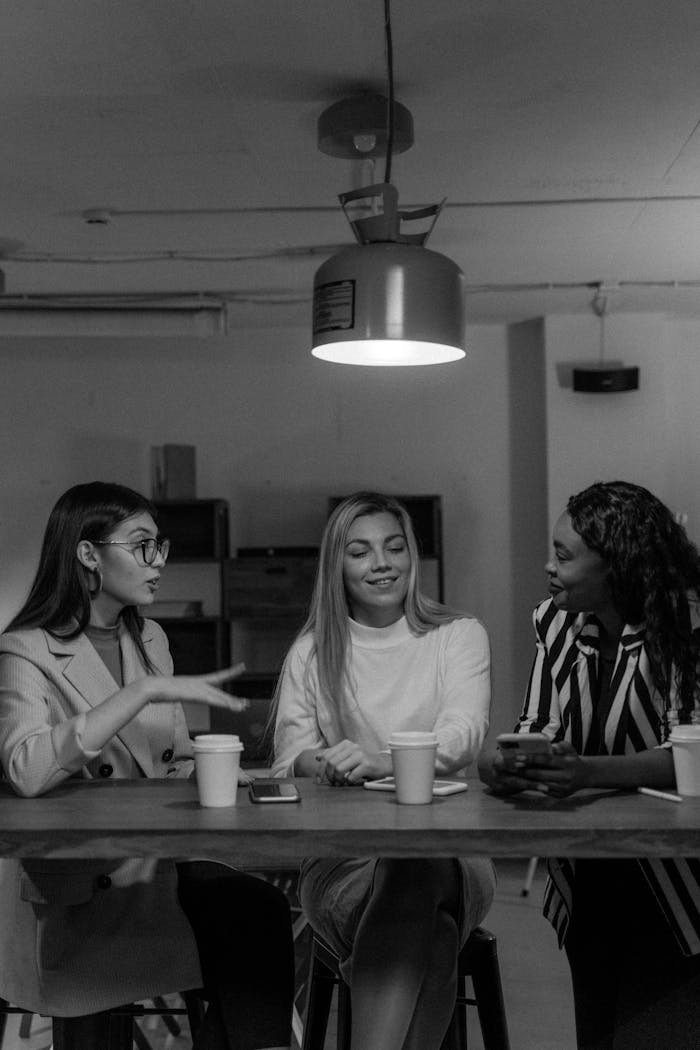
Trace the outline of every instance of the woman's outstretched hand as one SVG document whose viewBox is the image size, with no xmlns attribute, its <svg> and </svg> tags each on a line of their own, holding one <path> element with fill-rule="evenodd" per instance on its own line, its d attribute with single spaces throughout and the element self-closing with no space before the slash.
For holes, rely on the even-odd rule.
<svg viewBox="0 0 700 1050">
<path fill-rule="evenodd" d="M 382 753 L 372 754 L 366 752 L 352 741 L 344 740 L 337 744 L 322 750 L 316 754 L 315 759 L 317 765 L 316 778 L 318 783 L 326 782 L 334 786 L 356 785 L 368 780 L 376 779 L 392 774 L 391 755 Z"/>
<path fill-rule="evenodd" d="M 176 675 L 172 676 L 154 676 L 145 680 L 153 690 L 153 694 L 150 698 L 151 702 L 176 702 L 199 703 L 237 712 L 245 710 L 249 705 L 249 700 L 233 696 L 219 687 L 228 681 L 241 675 L 245 670 L 245 664 L 241 662 L 222 670 L 197 676 Z"/>
<path fill-rule="evenodd" d="M 218 707 L 233 712 L 243 711 L 250 705 L 248 700 L 233 696 L 218 687 L 244 672 L 245 664 L 239 663 L 226 669 L 198 676 L 174 675 L 147 675 L 128 684 L 86 713 L 83 743 L 87 750 L 99 750 L 149 703 L 192 703 Z"/>
</svg>

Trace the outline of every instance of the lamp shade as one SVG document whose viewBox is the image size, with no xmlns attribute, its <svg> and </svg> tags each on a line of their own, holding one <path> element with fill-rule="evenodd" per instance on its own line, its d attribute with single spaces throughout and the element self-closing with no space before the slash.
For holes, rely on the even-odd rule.
<svg viewBox="0 0 700 1050">
<path fill-rule="evenodd" d="M 464 277 L 459 267 L 447 257 L 416 244 L 395 242 L 374 242 L 350 247 L 334 255 L 319 267 L 314 280 L 312 355 L 325 360 L 347 364 L 389 366 L 435 364 L 464 358 Z"/>
<path fill-rule="evenodd" d="M 355 96 L 340 100 L 324 110 L 318 119 L 318 145 L 323 152 L 332 156 L 349 159 L 370 158 L 386 155 L 388 142 L 388 99 L 378 94 L 366 92 Z M 409 109 L 394 100 L 392 114 L 392 153 L 400 153 L 410 149 L 414 140 L 413 119 Z"/>
</svg>

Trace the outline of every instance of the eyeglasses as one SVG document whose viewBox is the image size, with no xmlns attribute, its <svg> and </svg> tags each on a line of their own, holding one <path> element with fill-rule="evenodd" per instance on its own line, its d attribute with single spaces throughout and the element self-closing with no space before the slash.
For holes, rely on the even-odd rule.
<svg viewBox="0 0 700 1050">
<path fill-rule="evenodd" d="M 159 555 L 164 563 L 167 559 L 170 547 L 170 540 L 166 538 L 157 539 L 152 538 L 135 541 L 91 541 L 96 545 L 117 545 L 125 547 L 130 550 L 138 563 L 147 566 L 151 566 Z"/>
</svg>

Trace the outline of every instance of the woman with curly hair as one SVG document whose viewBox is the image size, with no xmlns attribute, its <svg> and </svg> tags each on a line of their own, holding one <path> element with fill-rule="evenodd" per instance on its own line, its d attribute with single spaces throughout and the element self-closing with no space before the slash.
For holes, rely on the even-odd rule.
<svg viewBox="0 0 700 1050">
<path fill-rule="evenodd" d="M 700 722 L 700 556 L 667 507 L 643 487 L 620 481 L 595 484 L 570 498 L 553 531 L 554 556 L 546 565 L 551 597 L 535 609 L 536 656 L 517 733 L 542 732 L 552 740 L 552 755 L 513 760 L 500 753 L 481 774 L 498 794 L 533 789 L 560 800 L 583 788 L 674 788 L 675 780 L 669 735 L 676 723 Z M 699 860 L 550 860 L 544 908 L 567 952 L 572 974 L 578 1050 L 657 1050 L 661 1047 L 697 1048 L 700 1038 L 700 864 Z"/>
<path fill-rule="evenodd" d="M 275 775 L 312 776 L 336 790 L 351 790 L 392 773 L 387 741 L 393 731 L 411 730 L 434 731 L 438 741 L 436 773 L 453 774 L 475 759 L 487 730 L 490 693 L 490 660 L 487 633 L 478 620 L 429 599 L 420 590 L 420 561 L 410 518 L 404 506 L 388 495 L 361 492 L 347 498 L 333 511 L 324 533 L 310 615 L 287 656 L 280 681 L 275 738 Z M 408 858 L 309 859 L 301 865 L 300 897 L 309 922 L 340 956 L 343 975 L 352 988 L 352 1050 L 439 1050 L 454 1010 L 458 953 L 473 927 L 485 916 L 494 892 L 492 863 L 484 858 Z"/>
</svg>

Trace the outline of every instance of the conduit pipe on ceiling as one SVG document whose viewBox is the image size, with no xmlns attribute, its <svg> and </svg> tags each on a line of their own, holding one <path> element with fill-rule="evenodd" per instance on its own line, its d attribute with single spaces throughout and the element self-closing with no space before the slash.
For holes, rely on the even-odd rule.
<svg viewBox="0 0 700 1050">
<path fill-rule="evenodd" d="M 231 305 L 244 304 L 266 306 L 277 305 L 282 306 L 309 303 L 311 294 L 269 290 L 241 292 L 229 289 L 208 289 L 200 291 L 128 293 L 86 293 L 64 292 L 8 294 L 0 295 L 0 310 L 14 310 L 18 311 L 50 309 L 98 310 L 102 309 L 127 310 L 177 310 L 185 312 L 217 311 Z M 466 294 L 554 292 L 596 289 L 601 283 L 597 281 L 488 283 L 465 285 Z M 700 279 L 687 280 L 624 280 L 612 282 L 617 289 L 700 289 Z"/>
<path fill-rule="evenodd" d="M 638 204 L 661 203 L 689 203 L 700 202 L 700 194 L 679 195 L 634 195 L 615 197 L 584 197 L 494 200 L 448 201 L 443 205 L 446 210 L 528 207 L 546 207 L 588 205 Z M 205 208 L 103 209 L 111 217 L 159 217 L 240 214 L 315 213 L 326 213 L 337 212 L 336 205 L 296 205 L 256 206 L 245 206 Z M 418 203 L 404 205 L 411 208 L 424 206 Z"/>
</svg>

